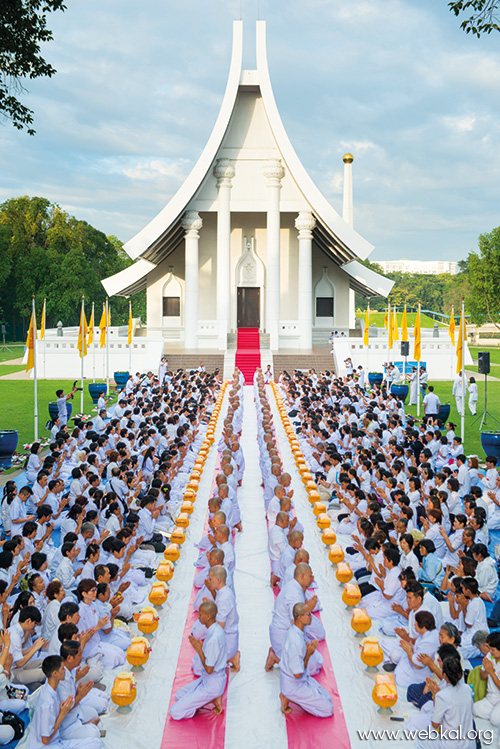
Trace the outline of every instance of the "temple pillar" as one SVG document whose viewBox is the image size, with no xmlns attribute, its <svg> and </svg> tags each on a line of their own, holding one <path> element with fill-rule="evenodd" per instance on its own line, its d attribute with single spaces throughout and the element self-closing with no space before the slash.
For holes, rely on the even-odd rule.
<svg viewBox="0 0 500 749">
<path fill-rule="evenodd" d="M 264 165 L 264 174 L 267 180 L 267 251 L 266 274 L 266 329 L 270 336 L 270 350 L 279 350 L 280 310 L 280 201 L 281 181 L 286 173 L 279 159 L 271 159 Z"/>
<path fill-rule="evenodd" d="M 182 220 L 182 226 L 185 231 L 185 291 L 184 314 L 184 344 L 186 349 L 192 349 L 197 348 L 198 317 L 199 303 L 199 264 L 198 260 L 199 250 L 199 230 L 204 224 L 197 211 L 187 211 Z"/>
<path fill-rule="evenodd" d="M 230 198 L 231 182 L 235 174 L 234 163 L 228 159 L 218 159 L 214 167 L 214 175 L 217 179 L 218 197 L 217 222 L 217 297 L 216 301 L 218 332 L 218 348 L 225 351 L 227 347 L 227 335 L 229 330 L 231 290 L 230 267 L 230 250 L 231 228 Z"/>
<path fill-rule="evenodd" d="M 313 230 L 316 225 L 316 221 L 312 213 L 308 211 L 300 211 L 295 221 L 295 226 L 298 231 L 299 248 L 298 271 L 298 316 L 300 332 L 300 349 L 312 349 L 313 301 L 312 274 L 312 250 Z"/>
</svg>

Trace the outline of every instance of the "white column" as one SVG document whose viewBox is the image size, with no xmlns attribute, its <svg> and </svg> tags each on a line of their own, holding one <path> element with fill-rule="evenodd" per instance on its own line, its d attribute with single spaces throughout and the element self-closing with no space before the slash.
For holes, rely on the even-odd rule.
<svg viewBox="0 0 500 749">
<path fill-rule="evenodd" d="M 214 175 L 217 179 L 218 195 L 217 226 L 217 298 L 218 348 L 225 351 L 227 347 L 227 334 L 229 329 L 231 289 L 230 268 L 230 244 L 231 226 L 230 199 L 231 181 L 235 174 L 234 163 L 228 159 L 218 159 L 214 168 Z"/>
<path fill-rule="evenodd" d="M 204 224 L 197 211 L 187 211 L 182 220 L 182 226 L 185 231 L 185 289 L 184 312 L 184 344 L 186 349 L 192 349 L 197 348 L 198 314 L 199 305 L 198 300 L 199 291 L 198 287 L 199 269 L 198 255 L 199 231 Z"/>
<path fill-rule="evenodd" d="M 270 350 L 279 350 L 280 310 L 280 201 L 281 181 L 285 174 L 284 169 L 279 159 L 271 159 L 264 165 L 264 174 L 267 179 L 268 205 L 267 216 L 267 251 L 266 274 L 266 329 L 270 336 Z"/>
<path fill-rule="evenodd" d="M 353 192 L 352 169 L 352 165 L 354 158 L 352 154 L 346 153 L 343 158 L 344 166 L 343 204 L 343 219 L 349 226 L 353 227 Z"/>
<path fill-rule="evenodd" d="M 352 154 L 348 153 L 343 156 L 344 168 L 343 210 L 343 219 L 349 226 L 353 227 L 353 190 L 352 165 L 354 158 Z M 353 329 L 355 326 L 355 290 L 349 289 L 349 313 L 348 317 L 349 323 L 349 328 Z"/>
<path fill-rule="evenodd" d="M 310 211 L 300 211 L 295 221 L 295 226 L 298 231 L 299 247 L 298 274 L 298 316 L 300 331 L 300 349 L 312 349 L 313 302 L 312 279 L 312 248 L 313 230 L 317 222 Z"/>
</svg>

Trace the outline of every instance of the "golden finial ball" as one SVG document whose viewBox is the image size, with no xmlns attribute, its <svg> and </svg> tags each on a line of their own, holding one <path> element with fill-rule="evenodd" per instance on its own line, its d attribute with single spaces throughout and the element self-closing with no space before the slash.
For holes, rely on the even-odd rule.
<svg viewBox="0 0 500 749">
<path fill-rule="evenodd" d="M 353 163 L 354 159 L 353 155 L 349 153 L 346 153 L 343 157 L 343 162 L 347 164 L 349 164 Z"/>
</svg>

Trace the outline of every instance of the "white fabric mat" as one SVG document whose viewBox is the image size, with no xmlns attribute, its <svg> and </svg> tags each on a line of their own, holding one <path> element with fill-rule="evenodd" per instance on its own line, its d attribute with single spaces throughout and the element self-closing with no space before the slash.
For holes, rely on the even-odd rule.
<svg viewBox="0 0 500 749">
<path fill-rule="evenodd" d="M 288 746 L 285 719 L 280 709 L 279 691 L 279 669 L 267 674 L 264 668 L 270 643 L 268 630 L 274 603 L 274 596 L 270 586 L 270 566 L 267 548 L 267 528 L 259 462 L 259 454 L 257 440 L 257 420 L 252 386 L 244 386 L 244 414 L 241 443 L 246 465 L 241 487 L 238 491 L 238 499 L 242 514 L 243 532 L 236 537 L 236 564 L 234 578 L 240 625 L 241 671 L 231 676 L 228 691 L 225 745 L 226 749 L 238 747 L 256 749 L 282 749 Z"/>
</svg>

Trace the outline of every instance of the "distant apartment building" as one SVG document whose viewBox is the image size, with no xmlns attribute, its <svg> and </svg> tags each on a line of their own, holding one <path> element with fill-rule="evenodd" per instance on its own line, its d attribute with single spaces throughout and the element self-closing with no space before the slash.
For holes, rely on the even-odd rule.
<svg viewBox="0 0 500 749">
<path fill-rule="evenodd" d="M 457 263 L 449 261 L 425 261 L 402 259 L 400 260 L 374 260 L 382 269 L 385 274 L 390 273 L 399 272 L 432 275 L 436 275 L 446 273 L 455 274 Z"/>
</svg>

